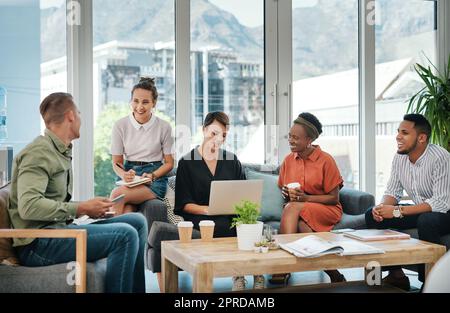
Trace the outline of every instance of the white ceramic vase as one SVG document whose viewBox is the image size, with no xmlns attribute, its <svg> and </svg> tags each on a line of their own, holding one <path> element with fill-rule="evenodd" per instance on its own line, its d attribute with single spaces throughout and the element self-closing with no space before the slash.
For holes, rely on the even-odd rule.
<svg viewBox="0 0 450 313">
<path fill-rule="evenodd" d="M 237 229 L 238 250 L 245 250 L 252 251 L 254 248 L 254 244 L 261 241 L 262 239 L 263 226 L 263 222 L 258 221 L 257 224 L 244 224 L 236 225 Z"/>
</svg>

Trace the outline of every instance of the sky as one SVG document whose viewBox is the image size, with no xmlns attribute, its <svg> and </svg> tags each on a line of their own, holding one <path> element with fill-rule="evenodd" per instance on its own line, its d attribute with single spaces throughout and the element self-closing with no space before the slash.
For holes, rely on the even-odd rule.
<svg viewBox="0 0 450 313">
<path fill-rule="evenodd" d="M 239 21 L 242 24 L 249 27 L 255 27 L 263 25 L 263 4 L 264 0 L 209 0 L 209 1 L 222 9 L 227 11 L 233 14 Z M 293 8 L 302 7 L 314 6 L 319 0 L 292 0 Z M 40 4 L 41 10 L 52 6 L 58 6 L 65 0 L 40 0 Z"/>
<path fill-rule="evenodd" d="M 251 27 L 261 26 L 263 23 L 263 4 L 264 0 L 210 0 L 208 1 L 216 5 L 222 9 L 227 11 L 231 13 L 238 19 L 240 23 L 246 26 Z M 293 8 L 314 6 L 319 0 L 292 0 Z"/>
</svg>

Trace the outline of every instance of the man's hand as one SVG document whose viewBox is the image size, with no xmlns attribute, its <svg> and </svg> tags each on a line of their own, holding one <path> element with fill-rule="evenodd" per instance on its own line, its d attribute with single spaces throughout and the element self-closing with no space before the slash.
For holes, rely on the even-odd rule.
<svg viewBox="0 0 450 313">
<path fill-rule="evenodd" d="M 133 181 L 136 175 L 135 171 L 131 169 L 129 171 L 125 172 L 123 176 L 123 180 L 128 183 L 129 182 Z"/>
<path fill-rule="evenodd" d="M 108 199 L 103 197 L 97 197 L 99 198 L 94 198 L 87 201 L 81 202 L 79 204 L 77 211 L 77 216 L 86 215 L 87 215 L 92 218 L 99 218 L 104 217 L 105 213 L 110 210 L 114 203 Z"/>
<path fill-rule="evenodd" d="M 384 219 L 390 219 L 394 218 L 393 213 L 395 206 L 391 205 L 384 205 L 382 204 L 373 209 L 374 219 L 379 222 L 383 220 Z M 377 214 L 378 218 L 378 219 L 382 218 L 380 219 L 382 220 L 377 220 L 375 217 Z"/>
<path fill-rule="evenodd" d="M 377 222 L 381 222 L 383 221 L 383 217 L 381 216 L 379 210 L 380 212 L 380 210 L 383 205 L 384 204 L 379 204 L 381 205 L 378 205 L 372 209 L 372 211 L 373 219 Z"/>
</svg>

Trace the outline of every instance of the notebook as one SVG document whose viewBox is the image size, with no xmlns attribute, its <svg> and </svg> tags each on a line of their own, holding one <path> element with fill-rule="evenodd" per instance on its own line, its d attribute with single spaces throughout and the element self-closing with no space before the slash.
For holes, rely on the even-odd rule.
<svg viewBox="0 0 450 313">
<path fill-rule="evenodd" d="M 298 257 L 307 258 L 313 258 L 331 254 L 335 254 L 343 256 L 354 255 L 377 254 L 386 253 L 382 250 L 353 240 L 334 242 L 328 241 L 320 237 L 314 235 L 310 235 L 294 241 L 284 244 L 279 244 L 281 248 Z"/>
<path fill-rule="evenodd" d="M 356 230 L 352 232 L 344 232 L 344 235 L 350 238 L 356 239 L 362 241 L 372 241 L 391 240 L 410 239 L 410 235 L 396 231 L 388 229 L 381 230 L 375 229 L 368 229 L 364 230 Z"/>
<path fill-rule="evenodd" d="M 144 178 L 140 176 L 135 176 L 134 180 L 130 182 L 126 182 L 122 180 L 116 182 L 116 185 L 119 186 L 135 187 L 136 186 L 147 183 L 151 181 L 151 178 L 147 177 Z"/>
</svg>

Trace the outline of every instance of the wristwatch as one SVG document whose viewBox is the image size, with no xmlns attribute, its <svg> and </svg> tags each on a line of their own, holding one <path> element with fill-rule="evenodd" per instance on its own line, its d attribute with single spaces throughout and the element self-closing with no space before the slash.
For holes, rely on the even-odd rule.
<svg viewBox="0 0 450 313">
<path fill-rule="evenodd" d="M 396 218 L 403 218 L 402 209 L 402 207 L 400 206 L 396 206 L 395 208 L 394 206 L 393 215 Z"/>
</svg>

